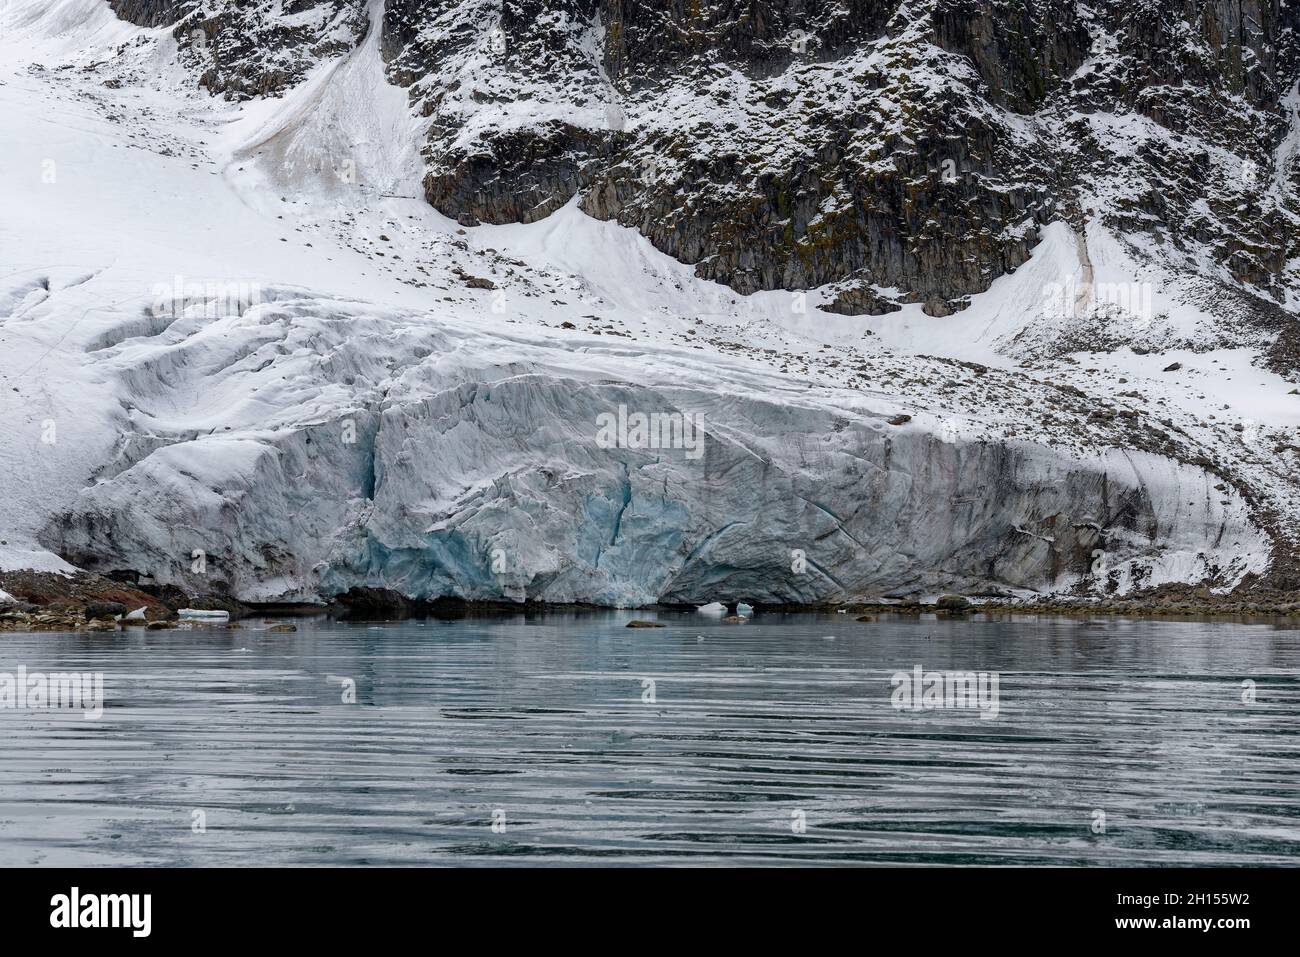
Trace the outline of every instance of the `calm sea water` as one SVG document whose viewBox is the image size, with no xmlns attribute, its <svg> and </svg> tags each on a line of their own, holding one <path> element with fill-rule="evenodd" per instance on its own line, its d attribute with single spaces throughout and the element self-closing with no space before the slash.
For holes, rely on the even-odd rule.
<svg viewBox="0 0 1300 957">
<path fill-rule="evenodd" d="M 862 623 L 842 615 L 763 616 L 741 626 L 697 615 L 662 616 L 666 629 L 627 629 L 628 613 L 373 624 L 299 620 L 296 634 L 274 633 L 259 619 L 238 630 L 0 635 L 0 670 L 103 672 L 106 710 L 97 722 L 69 712 L 0 709 L 0 865 L 166 864 L 192 865 L 527 864 L 1295 864 L 1300 861 L 1300 633 L 1292 625 L 1052 619 L 891 619 Z M 992 721 L 969 709 L 896 710 L 891 675 L 921 668 L 998 673 L 999 713 Z"/>
</svg>

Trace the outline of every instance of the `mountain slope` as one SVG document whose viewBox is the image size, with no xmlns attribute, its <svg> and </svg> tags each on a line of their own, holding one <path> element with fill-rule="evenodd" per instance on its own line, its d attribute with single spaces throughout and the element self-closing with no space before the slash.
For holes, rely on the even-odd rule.
<svg viewBox="0 0 1300 957">
<path fill-rule="evenodd" d="M 20 3 L 0 2 L 5 70 L 0 82 L 6 217 L 0 225 L 0 404 L 13 428 L 0 453 L 6 486 L 0 568 L 71 563 L 251 600 L 315 600 L 364 585 L 417 597 L 598 602 L 814 602 L 960 592 L 1115 594 L 1166 582 L 1294 588 L 1298 400 L 1287 345 L 1294 319 L 1295 124 L 1279 17 L 1266 10 L 1270 63 L 1230 53 L 1198 82 L 1259 120 L 1260 238 L 1231 233 L 1239 210 L 1226 191 L 1141 219 L 1175 102 L 1122 113 L 1135 39 L 1098 33 L 1103 10 L 1004 5 L 857 5 L 849 22 L 810 3 L 802 20 L 743 17 L 723 4 L 657 19 L 638 3 L 484 7 L 409 3 L 187 4 Z M 603 442 L 600 422 L 619 413 L 702 415 L 703 445 Z M 1201 148 L 1208 116 L 1237 144 L 1233 118 L 1210 111 L 1183 121 L 1179 142 Z M 960 147 L 955 184 L 917 130 Z M 813 105 L 757 108 L 777 88 Z M 1061 132 L 1082 122 L 1098 145 L 1081 149 Z M 256 49 L 220 43 L 226 31 L 256 39 Z M 783 44 L 793 27 L 813 54 Z"/>
</svg>

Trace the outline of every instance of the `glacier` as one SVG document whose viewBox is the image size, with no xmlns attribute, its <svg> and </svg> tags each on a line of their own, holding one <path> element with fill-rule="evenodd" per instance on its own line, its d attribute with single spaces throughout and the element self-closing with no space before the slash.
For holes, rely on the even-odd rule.
<svg viewBox="0 0 1300 957">
<path fill-rule="evenodd" d="M 170 32 L 120 22 L 102 2 L 67 0 L 41 5 L 0 0 L 0 418 L 0 568 L 133 572 L 197 595 L 225 594 L 245 602 L 324 602 L 353 588 L 384 588 L 414 599 L 601 604 L 827 604 L 939 595 L 1117 594 L 1182 581 L 1226 591 L 1271 569 L 1299 511 L 1289 463 L 1272 450 L 1300 427 L 1300 401 L 1286 377 L 1255 362 L 1265 343 L 1197 340 L 1214 317 L 1177 276 L 1143 261 L 1106 229 L 1048 225 L 1028 261 L 944 320 L 911 303 L 885 316 L 844 316 L 819 311 L 835 291 L 736 293 L 668 257 L 631 228 L 589 218 L 574 201 L 533 224 L 463 226 L 425 204 L 405 95 L 385 82 L 375 39 L 317 68 L 287 96 L 224 104 L 187 85 Z M 1044 313 L 1044 285 L 1081 279 L 1155 283 L 1161 321 L 1136 329 L 1151 348 L 1089 351 L 1090 324 Z M 603 447 L 597 423 L 617 409 L 702 416 L 704 455 L 676 448 Z M 1064 358 L 1045 345 L 1073 337 L 1082 344 Z"/>
</svg>

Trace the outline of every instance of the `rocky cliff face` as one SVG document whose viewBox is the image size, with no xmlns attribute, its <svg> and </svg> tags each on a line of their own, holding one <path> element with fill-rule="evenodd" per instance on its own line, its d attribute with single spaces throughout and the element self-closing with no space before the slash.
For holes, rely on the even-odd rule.
<svg viewBox="0 0 1300 957">
<path fill-rule="evenodd" d="M 429 118 L 425 193 L 431 205 L 465 224 L 536 221 L 577 197 L 586 213 L 635 227 L 668 254 L 742 293 L 833 285 L 830 311 L 880 314 L 917 301 L 933 316 L 949 315 L 1027 259 L 1043 224 L 1061 217 L 1080 225 L 1093 214 L 1257 301 L 1249 320 L 1279 329 L 1278 307 L 1296 295 L 1300 211 L 1283 148 L 1300 78 L 1296 9 L 1270 0 L 1125 0 L 1088 4 L 1067 0 L 784 0 L 661 3 L 648 0 L 392 0 L 381 5 L 382 48 L 391 80 L 409 89 L 413 108 Z M 112 0 L 119 14 L 141 24 L 171 23 L 209 88 L 235 97 L 281 91 L 317 61 L 356 45 L 370 25 L 365 0 L 280 3 L 209 0 Z"/>
<path fill-rule="evenodd" d="M 195 72 L 201 85 L 213 93 L 238 101 L 256 96 L 281 94 L 301 81 L 316 64 L 354 48 L 369 27 L 366 3 L 355 0 L 109 0 L 109 4 L 121 18 L 142 26 L 171 26 L 185 65 Z"/>
<path fill-rule="evenodd" d="M 433 205 L 466 223 L 528 221 L 548 214 L 577 195 L 586 213 L 636 227 L 661 250 L 744 293 L 777 288 L 808 288 L 842 280 L 854 291 L 839 300 L 843 312 L 864 297 L 869 311 L 886 311 L 892 301 L 926 301 L 931 312 L 943 315 L 1025 259 L 1051 201 L 1023 172 L 1027 143 L 984 97 L 962 59 L 933 45 L 936 30 L 922 10 L 878 3 L 651 4 L 634 2 L 548 5 L 513 2 L 484 30 L 469 31 L 448 68 L 448 50 L 406 45 L 393 58 L 398 80 L 418 77 L 412 90 L 432 117 L 426 194 Z M 1017 104 L 1052 87 L 1055 77 L 1024 77 L 1034 64 L 1017 61 L 1010 70 Z M 951 44 L 976 43 L 956 30 L 944 31 Z"/>
<path fill-rule="evenodd" d="M 1025 261 L 1043 223 L 1062 216 L 1079 223 L 1099 206 L 1117 227 L 1151 236 L 1173 254 L 1203 257 L 1208 272 L 1261 293 L 1265 307 L 1284 301 L 1294 281 L 1296 206 L 1263 188 L 1280 169 L 1274 155 L 1288 128 L 1284 98 L 1297 82 L 1295 12 L 1269 4 L 1123 3 L 1087 6 L 1062 0 L 1005 3 L 968 0 L 892 3 L 592 3 L 558 6 L 512 2 L 465 33 L 458 50 L 464 66 L 447 70 L 448 49 L 393 44 L 396 79 L 417 82 L 434 117 L 426 192 L 433 205 L 467 223 L 529 221 L 578 196 L 585 212 L 636 227 L 660 249 L 742 292 L 840 283 L 833 310 L 876 313 L 919 300 L 933 316 L 948 314 Z M 484 125 L 478 105 L 506 103 L 515 122 Z M 409 26 L 436 4 L 405 3 L 392 15 Z"/>
<path fill-rule="evenodd" d="M 1200 263 L 1207 273 L 1253 293 L 1266 310 L 1294 299 L 1297 225 L 1296 174 L 1287 137 L 1294 124 L 1297 80 L 1300 76 L 1300 20 L 1293 4 L 1233 2 L 1110 4 L 1092 28 L 1106 27 L 1105 43 L 1071 84 L 1070 96 L 1052 112 L 1051 127 L 1060 134 L 1061 166 L 1075 174 L 1077 195 L 1118 230 L 1149 236 L 1172 256 Z"/>
</svg>

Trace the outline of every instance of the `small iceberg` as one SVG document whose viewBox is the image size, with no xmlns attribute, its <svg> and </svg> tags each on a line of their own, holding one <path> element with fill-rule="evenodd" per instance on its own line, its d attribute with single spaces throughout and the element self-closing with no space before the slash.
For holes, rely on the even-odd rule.
<svg viewBox="0 0 1300 957">
<path fill-rule="evenodd" d="M 711 617 L 723 617 L 728 615 L 731 606 L 723 602 L 715 602 L 697 607 L 697 613 Z M 735 606 L 735 614 L 752 616 L 753 608 L 748 604 L 739 601 Z"/>
<path fill-rule="evenodd" d="M 193 609 L 179 609 L 178 614 L 181 620 L 198 621 L 229 621 L 229 612 L 225 610 Z"/>
</svg>

